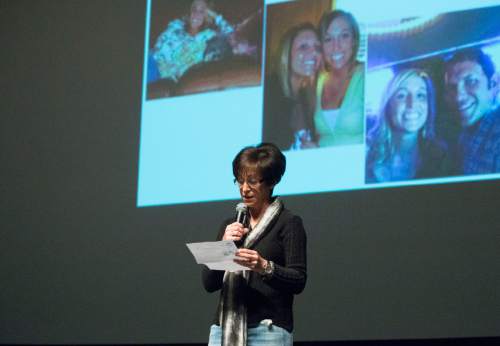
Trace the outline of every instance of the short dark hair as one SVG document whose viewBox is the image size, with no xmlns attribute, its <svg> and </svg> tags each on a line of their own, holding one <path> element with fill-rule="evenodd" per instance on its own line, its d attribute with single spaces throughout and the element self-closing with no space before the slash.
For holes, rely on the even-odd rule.
<svg viewBox="0 0 500 346">
<path fill-rule="evenodd" d="M 479 48 L 468 48 L 459 51 L 455 53 L 451 56 L 445 59 L 445 71 L 458 63 L 467 61 L 474 62 L 480 65 L 488 80 L 490 81 L 495 72 L 495 66 L 493 61 L 490 56 L 485 53 Z"/>
<path fill-rule="evenodd" d="M 237 154 L 232 163 L 234 177 L 238 180 L 248 169 L 254 169 L 261 174 L 263 181 L 268 185 L 275 185 L 280 182 L 286 168 L 286 158 L 284 155 L 276 145 L 272 143 L 262 143 L 256 146 L 248 146 L 244 148 Z"/>
<path fill-rule="evenodd" d="M 321 41 L 323 42 L 328 28 L 333 20 L 340 17 L 346 20 L 351 28 L 353 35 L 354 42 L 352 61 L 356 60 L 359 48 L 360 42 L 360 31 L 358 23 L 352 14 L 346 11 L 340 10 L 334 10 L 323 14 L 320 21 L 319 28 L 319 32 Z"/>
</svg>

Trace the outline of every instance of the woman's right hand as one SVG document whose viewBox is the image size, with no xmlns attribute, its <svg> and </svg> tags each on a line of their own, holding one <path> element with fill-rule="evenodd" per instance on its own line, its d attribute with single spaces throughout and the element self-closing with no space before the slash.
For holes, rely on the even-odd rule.
<svg viewBox="0 0 500 346">
<path fill-rule="evenodd" d="M 248 228 L 244 228 L 242 224 L 237 222 L 233 222 L 235 223 L 230 224 L 227 226 L 223 235 L 222 240 L 226 240 L 239 241 L 249 232 Z"/>
</svg>

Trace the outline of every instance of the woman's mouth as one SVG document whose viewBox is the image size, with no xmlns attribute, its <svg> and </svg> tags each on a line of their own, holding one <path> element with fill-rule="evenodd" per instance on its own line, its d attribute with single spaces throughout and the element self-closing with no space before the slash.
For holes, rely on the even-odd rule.
<svg viewBox="0 0 500 346">
<path fill-rule="evenodd" d="M 314 59 L 306 59 L 308 60 L 304 60 L 304 65 L 309 66 L 315 66 L 316 64 L 316 60 Z"/>
<path fill-rule="evenodd" d="M 191 22 L 193 26 L 200 26 L 202 23 L 202 19 L 200 18 L 192 18 Z"/>
<path fill-rule="evenodd" d="M 331 60 L 337 63 L 341 60 L 343 59 L 344 55 L 343 53 L 335 53 L 330 55 Z"/>
<path fill-rule="evenodd" d="M 330 55 L 330 59 L 332 64 L 335 68 L 341 68 L 345 63 L 345 54 L 343 53 L 335 53 Z"/>
<path fill-rule="evenodd" d="M 408 112 L 404 113 L 404 120 L 408 121 L 412 121 L 420 118 L 420 113 L 413 111 Z"/>
<path fill-rule="evenodd" d="M 310 74 L 316 71 L 317 67 L 317 63 L 315 59 L 308 59 L 303 62 L 303 69 L 305 73 Z"/>
</svg>

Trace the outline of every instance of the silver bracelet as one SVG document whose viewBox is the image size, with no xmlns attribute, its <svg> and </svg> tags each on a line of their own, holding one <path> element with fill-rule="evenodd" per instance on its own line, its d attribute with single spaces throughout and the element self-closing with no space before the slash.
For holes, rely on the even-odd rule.
<svg viewBox="0 0 500 346">
<path fill-rule="evenodd" d="M 267 261 L 267 264 L 262 275 L 267 278 L 269 278 L 273 275 L 275 267 L 273 261 Z"/>
</svg>

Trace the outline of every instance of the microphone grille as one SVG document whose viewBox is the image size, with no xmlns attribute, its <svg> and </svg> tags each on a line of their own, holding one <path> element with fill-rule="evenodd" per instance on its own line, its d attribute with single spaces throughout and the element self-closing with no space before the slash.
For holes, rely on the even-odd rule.
<svg viewBox="0 0 500 346">
<path fill-rule="evenodd" d="M 245 213 L 247 212 L 247 208 L 246 204 L 245 204 L 241 202 L 236 205 L 236 211 L 239 212 Z"/>
</svg>

